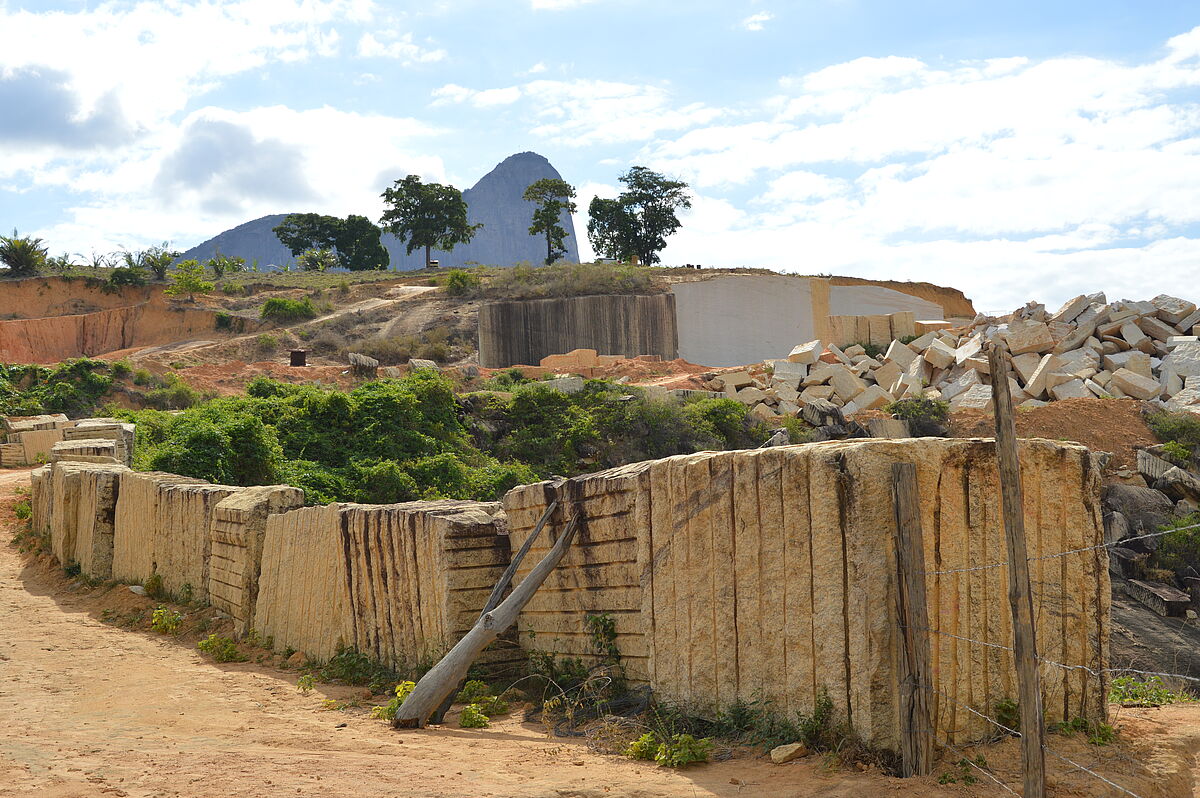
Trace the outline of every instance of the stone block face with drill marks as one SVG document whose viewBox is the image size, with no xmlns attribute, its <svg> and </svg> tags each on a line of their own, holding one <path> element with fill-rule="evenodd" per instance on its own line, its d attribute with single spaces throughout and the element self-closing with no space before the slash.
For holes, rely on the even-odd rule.
<svg viewBox="0 0 1200 798">
<path fill-rule="evenodd" d="M 253 611 L 258 592 L 262 547 L 267 517 L 303 506 L 304 494 L 300 489 L 287 486 L 249 487 L 226 498 L 215 506 L 212 520 L 208 580 L 208 598 L 213 606 L 229 614 L 235 620 L 235 633 L 240 636 L 248 632 L 253 620 Z"/>
<path fill-rule="evenodd" d="M 810 712 L 822 691 L 868 743 L 896 751 L 900 738 L 896 662 L 898 643 L 891 465 L 905 461 L 916 466 L 924 540 L 934 694 L 929 696 L 936 738 L 959 745 L 995 731 L 963 706 L 993 714 L 995 703 L 1018 694 L 1010 652 L 956 639 L 953 635 L 1003 646 L 1013 644 L 1005 567 L 966 570 L 1006 560 L 994 443 L 987 440 L 924 439 L 860 440 L 679 456 L 576 478 L 559 490 L 577 496 L 577 504 L 557 512 L 553 529 L 535 544 L 519 575 L 529 572 L 576 509 L 583 520 L 574 544 L 517 621 L 522 645 L 586 658 L 594 653 L 586 625 L 588 615 L 609 612 L 616 621 L 617 643 L 631 678 L 648 683 L 665 698 L 705 708 L 768 697 L 781 712 Z M 1098 466 L 1084 447 L 1029 439 L 1020 445 L 1029 554 L 1033 557 L 1102 544 Z M 1040 652 L 1050 660 L 1099 670 L 1107 664 L 1109 586 L 1103 552 L 1090 551 L 1030 563 Z M 1105 717 L 1105 681 L 1081 671 L 1042 668 L 1046 720 Z M 514 549 L 521 544 L 555 492 L 548 484 L 518 487 L 504 497 Z"/>
<path fill-rule="evenodd" d="M 58 462 L 49 467 L 39 479 L 38 493 L 33 503 L 35 527 L 49 531 L 52 553 L 63 566 L 78 564 L 82 574 L 92 578 L 106 580 L 112 577 L 113 539 L 120 475 L 128 470 L 123 465 L 73 462 Z M 43 513 L 45 520 L 36 517 Z M 45 498 L 48 486 L 48 502 Z"/>
<path fill-rule="evenodd" d="M 318 508 L 303 508 L 267 518 L 254 628 L 281 649 L 292 648 L 317 659 L 327 659 L 343 647 L 356 649 L 373 659 L 399 669 L 417 663 L 435 661 L 472 627 L 509 560 L 508 538 L 499 504 L 448 500 L 387 505 L 334 504 Z M 507 661 L 521 658 L 515 646 L 502 640 L 483 653 L 482 661 Z"/>
<path fill-rule="evenodd" d="M 121 473 L 114 531 L 113 578 L 119 581 L 142 584 L 155 573 L 157 557 L 156 548 L 161 535 L 156 520 L 159 516 L 159 506 L 166 488 L 172 485 L 205 484 L 199 479 L 161 472 L 142 472 L 126 471 Z"/>
</svg>

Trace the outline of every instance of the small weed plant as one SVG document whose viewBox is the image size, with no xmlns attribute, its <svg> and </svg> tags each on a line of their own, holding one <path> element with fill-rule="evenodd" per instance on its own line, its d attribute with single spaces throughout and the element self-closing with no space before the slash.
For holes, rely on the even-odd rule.
<svg viewBox="0 0 1200 798">
<path fill-rule="evenodd" d="M 152 612 L 151 628 L 155 631 L 161 634 L 165 634 L 174 635 L 178 633 L 182 624 L 183 618 L 183 614 L 164 606 L 160 605 Z"/>
<path fill-rule="evenodd" d="M 1116 733 L 1112 726 L 1102 722 L 1091 721 L 1081 717 L 1077 717 L 1071 720 L 1058 723 L 1054 728 L 1057 733 L 1064 736 L 1071 736 L 1077 733 L 1083 733 L 1090 744 L 1101 746 L 1110 744 L 1116 739 Z"/>
<path fill-rule="evenodd" d="M 316 681 L 315 677 L 311 674 L 304 674 L 297 679 L 297 688 L 301 693 L 306 694 L 315 689 Z"/>
<path fill-rule="evenodd" d="M 218 663 L 243 662 L 247 659 L 239 650 L 236 643 L 232 639 L 213 633 L 197 644 L 197 648 L 210 656 Z"/>
<path fill-rule="evenodd" d="M 32 515 L 31 499 L 25 498 L 16 502 L 13 508 L 15 516 L 19 520 L 26 521 L 30 519 Z"/>
<path fill-rule="evenodd" d="M 979 781 L 975 775 L 972 763 L 979 768 L 987 770 L 987 760 L 981 755 L 971 760 L 963 758 L 954 763 L 953 769 L 942 773 L 938 780 L 938 784 L 946 784 L 961 783 L 965 785 L 973 785 Z"/>
<path fill-rule="evenodd" d="M 713 741 L 709 738 L 702 738 L 698 739 L 689 734 L 678 734 L 672 736 L 669 740 L 660 744 L 654 758 L 661 766 L 673 768 L 683 768 L 690 764 L 707 762 L 713 747 Z"/>
<path fill-rule="evenodd" d="M 384 705 L 375 707 L 372 711 L 371 716 L 376 719 L 393 720 L 404 701 L 415 688 L 415 681 L 402 681 L 394 687 L 394 696 Z"/>
</svg>

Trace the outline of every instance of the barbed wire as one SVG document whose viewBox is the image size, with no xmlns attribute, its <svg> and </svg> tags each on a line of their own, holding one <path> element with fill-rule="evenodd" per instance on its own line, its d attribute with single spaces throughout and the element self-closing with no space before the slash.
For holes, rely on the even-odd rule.
<svg viewBox="0 0 1200 798">
<path fill-rule="evenodd" d="M 1176 532 L 1196 529 L 1200 529 L 1200 523 L 1189 525 L 1126 538 L 1112 543 L 1105 543 L 1063 551 L 1056 553 L 1027 558 L 1028 562 L 1045 560 L 1063 557 L 1072 554 L 1121 546 L 1126 543 L 1134 541 L 1158 537 Z M 996 563 L 969 567 L 929 571 L 923 571 L 918 575 L 931 576 L 974 572 L 1005 567 L 1009 564 L 1008 560 Z"/>
<path fill-rule="evenodd" d="M 1048 746 L 1043 745 L 1043 750 L 1083 772 L 1087 773 L 1121 792 L 1134 798 L 1142 798 L 1141 796 L 1114 782 L 1087 767 L 1080 764 L 1060 754 L 1052 749 Z"/>
<path fill-rule="evenodd" d="M 977 763 L 959 749 L 948 743 L 942 742 L 943 746 L 952 751 L 961 758 L 960 761 L 964 761 L 969 765 L 982 773 L 1007 792 L 1012 795 L 1020 797 L 1020 794 L 1010 787 L 989 770 Z"/>
</svg>

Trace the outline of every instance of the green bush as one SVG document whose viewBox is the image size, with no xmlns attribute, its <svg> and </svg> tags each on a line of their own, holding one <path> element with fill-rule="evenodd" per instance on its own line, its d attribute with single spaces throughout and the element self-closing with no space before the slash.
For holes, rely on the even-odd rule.
<svg viewBox="0 0 1200 798">
<path fill-rule="evenodd" d="M 298 300 L 276 297 L 266 300 L 261 310 L 261 318 L 281 323 L 296 322 L 314 318 L 319 314 L 310 297 Z"/>
<path fill-rule="evenodd" d="M 709 738 L 697 739 L 689 734 L 679 734 L 673 736 L 666 742 L 660 744 L 654 758 L 662 767 L 681 768 L 693 763 L 700 763 L 707 762 L 713 747 L 713 741 Z"/>
<path fill-rule="evenodd" d="M 1179 693 L 1169 690 L 1159 676 L 1152 676 L 1143 681 L 1132 675 L 1113 678 L 1108 699 L 1111 703 L 1150 706 L 1160 706 L 1175 703 L 1193 701 L 1191 697 L 1184 693 Z"/>
<path fill-rule="evenodd" d="M 442 280 L 446 293 L 452 296 L 466 296 L 477 290 L 482 284 L 482 280 L 478 274 L 462 269 L 451 269 Z"/>
<path fill-rule="evenodd" d="M 648 761 L 654 760 L 659 748 L 659 742 L 652 732 L 648 732 L 631 743 L 625 750 L 625 755 L 630 758 L 637 760 Z"/>
<path fill-rule="evenodd" d="M 1148 565 L 1152 568 L 1167 570 L 1174 573 L 1188 575 L 1192 569 L 1200 568 L 1200 529 L 1190 528 L 1200 523 L 1200 513 L 1192 513 L 1187 516 L 1176 519 L 1161 527 L 1159 531 L 1172 530 L 1159 538 L 1158 546 L 1149 559 Z"/>
<path fill-rule="evenodd" d="M 890 414 L 895 418 L 906 421 L 913 435 L 919 437 L 944 437 L 947 433 L 945 426 L 949 417 L 949 402 L 926 398 L 909 398 L 895 401 L 885 406 L 883 412 Z"/>
<path fill-rule="evenodd" d="M 117 288 L 125 286 L 143 286 L 147 284 L 149 276 L 144 269 L 136 267 L 117 267 L 110 272 L 107 279 L 107 286 L 113 288 Z"/>
<path fill-rule="evenodd" d="M 121 359 L 111 363 L 110 368 L 111 375 L 115 378 L 123 378 L 129 376 L 132 372 L 132 364 L 126 359 Z"/>
<path fill-rule="evenodd" d="M 468 704 L 462 711 L 459 722 L 461 728 L 485 728 L 489 726 L 490 719 L 481 709 L 479 705 L 475 704 Z"/>
<path fill-rule="evenodd" d="M 160 605 L 152 612 L 151 629 L 162 634 L 177 634 L 182 623 L 183 617 L 181 613 Z"/>
<path fill-rule="evenodd" d="M 1148 425 L 1157 438 L 1164 443 L 1174 442 L 1186 447 L 1189 452 L 1200 446 L 1200 415 L 1182 411 L 1175 412 L 1165 411 L 1156 411 L 1146 414 L 1145 418 Z"/>
<path fill-rule="evenodd" d="M 464 685 L 462 689 L 455 697 L 455 701 L 459 703 L 472 703 L 491 694 L 491 690 L 489 686 L 486 682 L 479 680 L 468 680 Z"/>
<path fill-rule="evenodd" d="M 1183 444 L 1174 440 L 1162 444 L 1163 454 L 1169 459 L 1174 461 L 1179 464 L 1186 464 L 1191 458 L 1191 450 Z"/>
<path fill-rule="evenodd" d="M 376 707 L 372 710 L 371 717 L 378 719 L 382 719 L 390 721 L 394 719 L 400 707 L 408 696 L 415 688 L 415 682 L 411 681 L 403 681 L 396 685 L 393 698 L 390 699 L 387 704 Z"/>
<path fill-rule="evenodd" d="M 235 641 L 229 638 L 218 635 L 214 633 L 198 643 L 197 648 L 210 656 L 218 663 L 243 662 L 247 659 L 239 650 Z"/>
</svg>

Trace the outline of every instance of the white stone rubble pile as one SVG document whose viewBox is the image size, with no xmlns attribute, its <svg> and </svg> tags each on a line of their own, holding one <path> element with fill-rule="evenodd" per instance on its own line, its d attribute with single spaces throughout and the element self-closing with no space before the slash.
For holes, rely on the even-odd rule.
<svg viewBox="0 0 1200 798">
<path fill-rule="evenodd" d="M 1077 296 L 1053 314 L 1033 301 L 1003 319 L 981 315 L 963 327 L 931 331 L 908 341 L 893 340 L 885 351 L 873 357 L 859 343 L 844 349 L 816 340 L 796 346 L 786 359 L 772 360 L 739 372 L 711 375 L 707 387 L 750 405 L 753 414 L 765 420 L 797 415 L 816 400 L 832 403 L 847 417 L 864 410 L 879 409 L 898 399 L 923 397 L 949 401 L 951 411 L 968 408 L 991 409 L 992 393 L 985 343 L 994 337 L 1006 341 L 1012 354 L 1010 387 L 1015 405 L 1029 408 L 1068 398 L 1131 398 L 1158 402 L 1168 409 L 1200 413 L 1200 311 L 1194 303 L 1164 294 L 1147 301 L 1107 301 L 1103 293 Z"/>
</svg>

